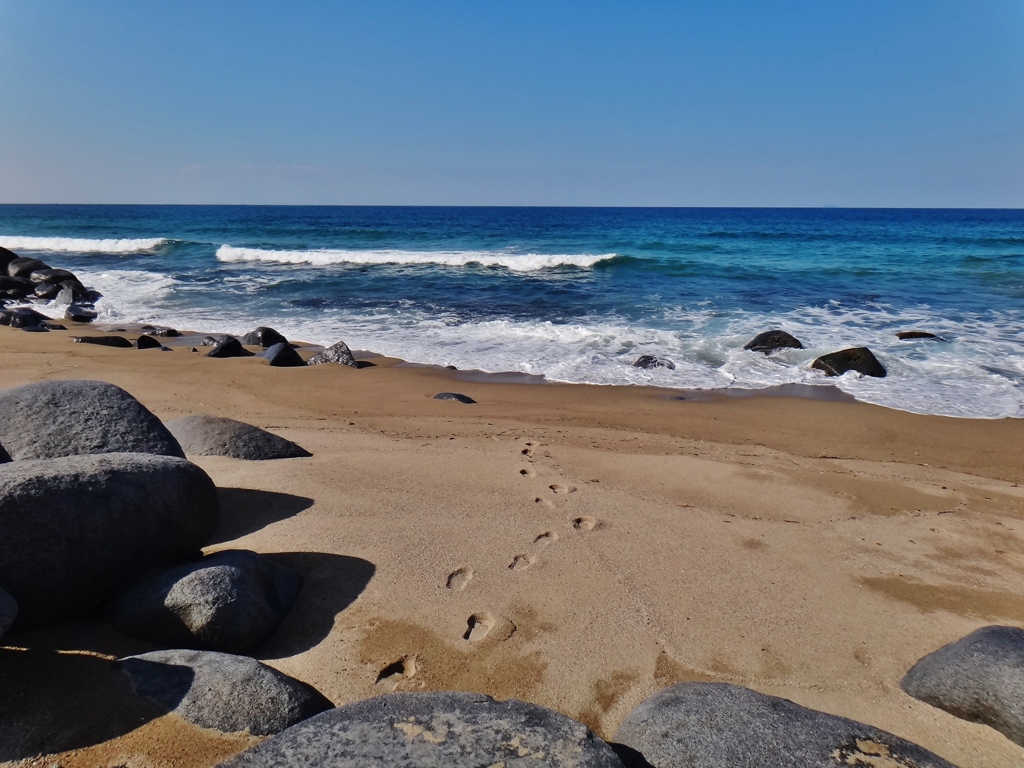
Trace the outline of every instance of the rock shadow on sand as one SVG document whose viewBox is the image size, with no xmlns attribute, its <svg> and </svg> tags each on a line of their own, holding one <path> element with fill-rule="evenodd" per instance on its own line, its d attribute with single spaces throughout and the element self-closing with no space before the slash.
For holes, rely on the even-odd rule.
<svg viewBox="0 0 1024 768">
<path fill-rule="evenodd" d="M 314 504 L 314 499 L 285 493 L 241 488 L 220 488 L 221 522 L 210 543 L 212 545 L 232 541 L 259 530 L 278 521 L 292 517 L 309 508 Z"/>
<path fill-rule="evenodd" d="M 167 709 L 135 693 L 127 677 L 114 668 L 112 659 L 85 651 L 59 651 L 52 649 L 28 649 L 15 646 L 16 636 L 0 642 L 12 641 L 10 645 L 0 647 L 0 716 L 0 762 L 17 761 L 90 747 L 124 735 L 168 713 Z M 187 693 L 192 681 L 192 670 L 181 668 L 182 679 L 174 681 L 174 692 Z"/>
<path fill-rule="evenodd" d="M 333 628 L 337 615 L 354 602 L 370 582 L 376 570 L 375 564 L 357 557 L 313 552 L 290 552 L 286 553 L 264 553 L 266 557 L 301 573 L 304 581 L 296 604 L 274 634 L 251 654 L 261 660 L 287 657 L 309 650 L 326 638 Z"/>
</svg>

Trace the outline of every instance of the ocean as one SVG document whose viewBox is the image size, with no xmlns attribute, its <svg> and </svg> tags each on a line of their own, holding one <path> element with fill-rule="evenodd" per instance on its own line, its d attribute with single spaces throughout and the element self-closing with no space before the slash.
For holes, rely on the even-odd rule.
<svg viewBox="0 0 1024 768">
<path fill-rule="evenodd" d="M 0 205 L 0 245 L 72 271 L 104 295 L 97 306 L 104 323 L 148 322 L 198 330 L 239 333 L 267 324 L 293 338 L 326 345 L 342 339 L 355 349 L 370 350 L 412 362 L 541 375 L 553 381 L 624 385 L 645 384 L 684 389 L 759 389 L 781 384 L 834 385 L 859 400 L 917 413 L 986 418 L 1024 417 L 1024 210 L 739 209 Z M 831 379 L 809 366 L 818 355 L 852 346 L 869 346 L 889 371 L 885 379 L 847 375 Z M 742 349 L 757 332 L 778 328 L 790 332 L 806 345 L 767 356 Z M 669 358 L 676 369 L 642 370 L 631 365 L 643 353 Z M 898 341 L 896 332 L 918 329 L 940 335 L 940 340 Z"/>
</svg>

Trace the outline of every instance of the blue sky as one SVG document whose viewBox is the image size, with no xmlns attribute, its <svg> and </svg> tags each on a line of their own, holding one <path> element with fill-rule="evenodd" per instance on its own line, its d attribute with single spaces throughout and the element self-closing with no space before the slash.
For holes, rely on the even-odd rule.
<svg viewBox="0 0 1024 768">
<path fill-rule="evenodd" d="M 531 2 L 304 2 L 0 0 L 0 202 L 769 206 L 1024 206 L 1024 3 L 1020 0 L 809 0 L 805 2 Z"/>
</svg>

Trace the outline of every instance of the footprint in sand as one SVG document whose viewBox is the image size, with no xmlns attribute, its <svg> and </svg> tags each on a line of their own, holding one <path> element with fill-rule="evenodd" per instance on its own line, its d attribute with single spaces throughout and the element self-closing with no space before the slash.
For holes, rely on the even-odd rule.
<svg viewBox="0 0 1024 768">
<path fill-rule="evenodd" d="M 473 642 L 478 642 L 483 640 L 493 628 L 496 622 L 494 616 L 487 612 L 483 612 L 474 614 L 468 618 L 466 631 L 463 636 L 463 639 Z"/>
<path fill-rule="evenodd" d="M 528 457 L 532 457 L 534 453 L 532 449 L 528 447 L 521 450 L 521 454 Z"/>
<path fill-rule="evenodd" d="M 538 546 L 545 547 L 557 540 L 559 537 L 557 533 L 552 531 L 544 531 L 535 538 L 533 543 Z"/>
<path fill-rule="evenodd" d="M 560 484 L 556 483 L 548 486 L 550 490 L 556 494 L 567 494 L 572 493 L 576 491 L 576 487 L 567 486 Z"/>
<path fill-rule="evenodd" d="M 535 503 L 539 504 L 547 508 L 552 509 L 554 508 L 554 504 L 550 500 L 539 497 L 535 497 Z"/>
<path fill-rule="evenodd" d="M 515 556 L 513 560 L 508 566 L 509 570 L 520 571 L 528 568 L 537 562 L 537 558 L 532 555 L 520 554 Z"/>
<path fill-rule="evenodd" d="M 416 657 L 411 655 L 403 657 L 381 669 L 376 680 L 375 685 L 392 693 L 403 680 L 414 677 L 417 671 Z"/>
<path fill-rule="evenodd" d="M 536 471 L 532 468 L 524 468 L 519 471 L 519 474 L 524 477 L 533 477 L 536 475 Z"/>
<path fill-rule="evenodd" d="M 594 530 L 600 523 L 593 517 L 584 515 L 576 518 L 572 522 L 572 526 L 575 530 L 588 531 Z"/>
<path fill-rule="evenodd" d="M 474 572 L 472 568 L 460 568 L 450 573 L 447 579 L 446 585 L 448 589 L 457 592 L 462 592 L 474 576 Z"/>
</svg>

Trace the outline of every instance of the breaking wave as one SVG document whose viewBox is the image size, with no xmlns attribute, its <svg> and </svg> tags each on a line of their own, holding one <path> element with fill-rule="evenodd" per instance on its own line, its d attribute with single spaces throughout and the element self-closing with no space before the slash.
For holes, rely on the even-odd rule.
<svg viewBox="0 0 1024 768">
<path fill-rule="evenodd" d="M 101 239 L 53 237 L 26 237 L 0 236 L 0 246 L 16 251 L 22 250 L 36 252 L 89 253 L 126 254 L 152 252 L 173 241 L 166 238 Z"/>
</svg>

